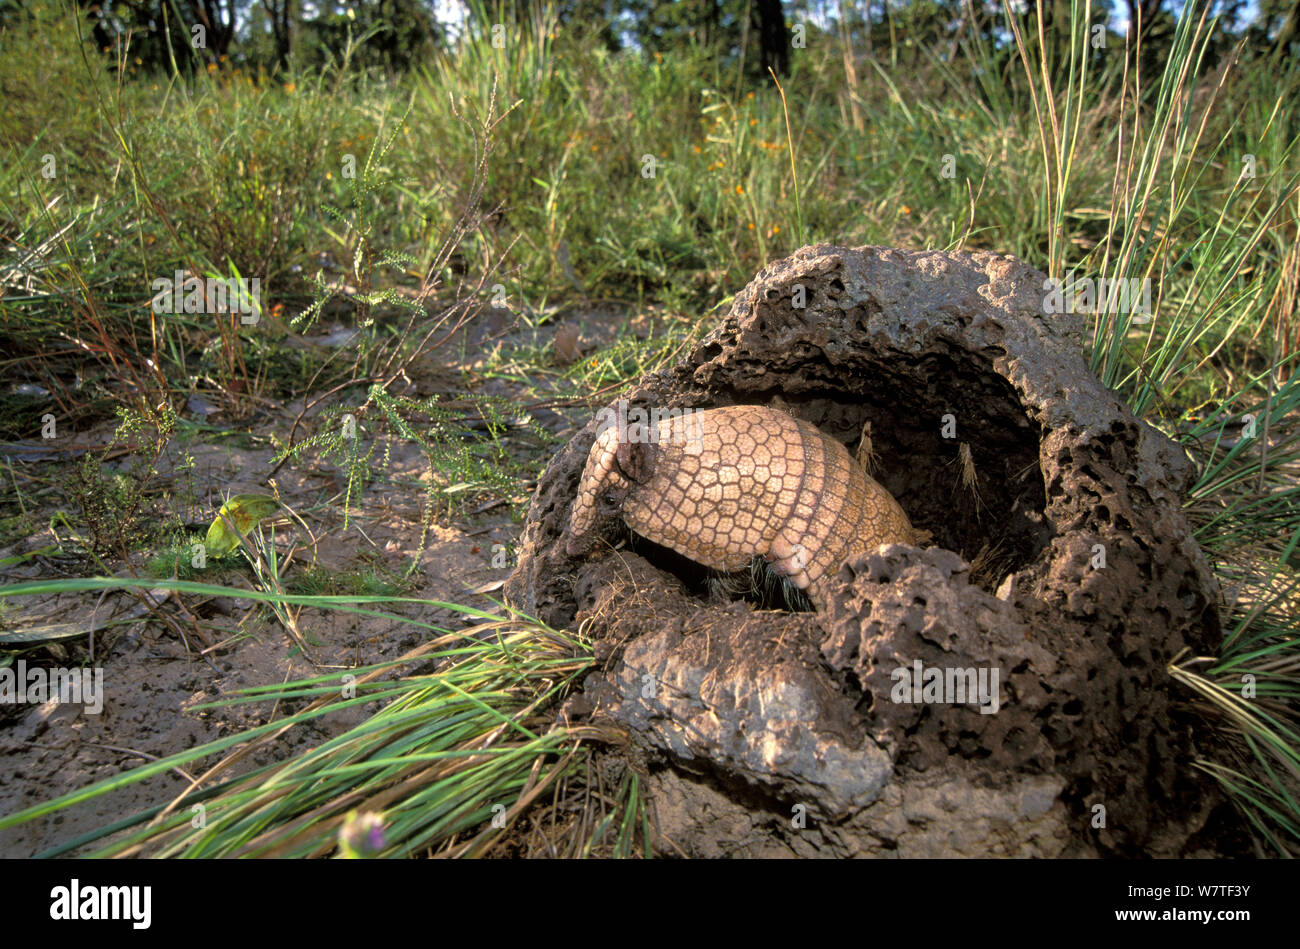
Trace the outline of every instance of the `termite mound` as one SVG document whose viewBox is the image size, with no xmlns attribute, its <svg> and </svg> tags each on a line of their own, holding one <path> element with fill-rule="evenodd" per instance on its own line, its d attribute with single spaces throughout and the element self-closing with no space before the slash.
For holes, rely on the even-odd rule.
<svg viewBox="0 0 1300 949">
<path fill-rule="evenodd" d="M 597 424 L 595 419 L 555 457 L 538 485 L 506 595 L 511 604 L 554 625 L 586 624 L 604 661 L 569 711 L 626 728 L 632 739 L 628 761 L 649 779 L 664 853 L 939 855 L 1182 854 L 1220 845 L 1198 833 L 1220 800 L 1190 775 L 1198 737 L 1165 666 L 1184 648 L 1211 651 L 1219 639 L 1217 587 L 1180 509 L 1193 470 L 1178 446 L 1134 415 L 1090 373 L 1082 359 L 1083 319 L 1051 311 L 1044 275 L 1007 256 L 814 245 L 767 267 L 736 297 L 726 318 L 674 367 L 642 380 L 623 396 L 632 407 L 698 407 L 776 403 L 854 448 L 868 423 L 874 475 L 933 539 L 926 549 L 897 544 L 843 565 L 824 613 L 788 613 L 703 596 L 690 567 L 642 546 L 617 551 L 618 524 L 590 559 L 568 558 L 561 538 Z M 915 669 L 955 685 L 997 672 L 997 708 L 902 687 Z M 805 804 L 809 827 L 791 831 L 790 808 Z"/>
</svg>

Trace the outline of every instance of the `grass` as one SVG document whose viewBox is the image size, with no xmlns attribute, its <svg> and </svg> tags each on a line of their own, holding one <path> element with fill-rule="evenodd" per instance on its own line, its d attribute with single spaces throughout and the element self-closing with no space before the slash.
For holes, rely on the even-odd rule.
<svg viewBox="0 0 1300 949">
<path fill-rule="evenodd" d="M 311 704 L 268 724 L 180 752 L 86 788 L 0 819 L 0 830 L 108 795 L 131 784 L 226 753 L 203 773 L 199 783 L 223 777 L 219 785 L 192 788 L 164 807 L 151 809 L 72 841 L 45 856 L 95 844 L 94 856 L 329 856 L 339 848 L 339 834 L 350 812 L 383 813 L 383 844 L 372 856 L 407 856 L 418 853 L 463 856 L 486 852 L 536 799 L 570 779 L 585 739 L 608 738 L 597 729 L 555 727 L 552 707 L 592 664 L 589 648 L 578 639 L 519 616 L 499 617 L 455 605 L 387 596 L 330 597 L 278 594 L 175 581 L 147 584 L 150 588 L 195 594 L 251 597 L 281 610 L 292 604 L 382 617 L 425 627 L 435 636 L 396 661 L 264 688 L 245 689 L 223 703 Z M 293 728 L 342 709 L 378 702 L 384 706 L 360 725 L 287 762 L 227 776 L 239 762 Z M 357 606 L 436 605 L 487 621 L 453 634 L 395 614 Z M 132 587 L 130 580 L 87 580 L 14 585 L 0 591 L 5 596 Z M 603 845 L 626 854 L 633 843 L 626 826 L 611 833 L 612 821 L 583 838 L 582 848 Z M 417 663 L 438 665 L 438 672 L 385 678 Z"/>
<path fill-rule="evenodd" d="M 1219 780 L 1268 852 L 1294 854 L 1300 847 L 1296 538 L 1300 537 L 1300 69 L 1223 49 L 1220 27 L 1193 1 L 1155 74 L 1115 35 L 1094 49 L 1081 26 L 1095 18 L 1089 3 L 1071 0 L 1071 29 L 1039 34 L 1032 13 L 996 48 L 961 38 L 951 58 L 896 45 L 859 58 L 798 54 L 780 89 L 732 73 L 723 59 L 691 47 L 674 56 L 611 54 L 589 37 L 559 27 L 543 6 L 502 49 L 473 20 L 464 40 L 411 76 L 389 80 L 354 66 L 348 51 L 325 71 L 254 74 L 223 65 L 191 78 L 136 73 L 128 48 L 114 52 L 116 67 L 86 48 L 56 2 L 0 36 L 0 338 L 6 375 L 48 395 L 0 394 L 6 438 L 34 439 L 45 411 L 81 430 L 116 414 L 156 453 L 177 426 L 196 443 L 231 438 L 229 429 L 178 419 L 175 407 L 196 396 L 241 417 L 294 399 L 324 412 L 308 421 L 307 411 L 268 436 L 294 464 L 334 461 L 346 473 L 345 514 L 382 473 L 393 440 L 420 445 L 428 471 L 423 514 L 425 531 L 437 519 L 487 498 L 520 500 L 555 444 L 518 414 L 518 405 L 591 405 L 645 372 L 663 367 L 714 322 L 701 315 L 802 242 L 980 249 L 1017 254 L 1066 285 L 1084 278 L 1150 281 L 1151 313 L 1113 306 L 1092 312 L 1086 359 L 1135 411 L 1182 443 L 1198 469 L 1186 506 L 1199 542 L 1229 594 L 1218 656 L 1182 657 L 1171 672 L 1225 737 L 1224 748 L 1190 765 Z M 152 853 L 328 853 L 350 812 L 370 806 L 385 811 L 385 853 L 484 853 L 495 838 L 481 827 L 493 804 L 579 779 L 586 746 L 581 735 L 539 728 L 585 654 L 572 636 L 502 617 L 495 645 L 447 639 L 416 658 L 447 663 L 447 670 L 373 688 L 366 700 L 388 702 L 372 720 L 301 761 L 289 762 L 194 792 L 223 815 L 192 833 L 176 810 L 105 830 Z M 567 366 L 542 336 L 524 334 L 490 348 L 475 369 L 456 365 L 464 332 L 502 310 L 519 324 L 545 331 L 548 313 L 598 300 L 664 314 L 648 337 L 629 328 Z M 262 276 L 261 321 L 179 313 L 162 318 L 148 307 L 153 278 L 175 273 Z M 297 603 L 398 602 L 382 577 L 282 577 L 265 557 L 261 594 L 282 608 Z M 115 480 L 73 533 L 128 564 L 144 542 L 103 533 L 120 522 L 105 498 L 136 514 L 149 484 L 148 463 L 134 480 Z M 571 839 L 574 853 L 607 846 L 629 854 L 643 819 L 633 777 L 620 788 L 619 805 L 594 822 L 603 834 Z M 19 533 L 34 524 L 29 481 L 0 501 L 0 526 Z M 424 366 L 454 367 L 438 396 L 412 395 L 402 387 Z M 338 684 L 317 678 L 248 697 L 314 699 Z M 68 92 L 63 122 L 46 126 L 41 90 L 57 86 Z M 360 331 L 344 346 L 306 340 L 337 322 Z M 101 791 L 157 773 L 156 764 L 112 778 Z M 421 820 L 403 803 L 403 793 L 432 812 Z M 194 750 L 186 763 L 235 746 Z"/>
</svg>

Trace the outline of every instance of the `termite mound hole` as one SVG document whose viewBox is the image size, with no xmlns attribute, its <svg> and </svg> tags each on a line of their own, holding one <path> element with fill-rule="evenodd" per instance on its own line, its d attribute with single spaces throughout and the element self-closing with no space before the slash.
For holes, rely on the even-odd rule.
<svg viewBox="0 0 1300 949">
<path fill-rule="evenodd" d="M 931 352 L 917 359 L 891 358 L 844 377 L 842 388 L 800 385 L 799 380 L 827 377 L 826 367 L 809 364 L 783 367 L 787 385 L 770 387 L 772 373 L 764 374 L 768 388 L 734 391 L 702 409 L 727 404 L 774 405 L 812 423 L 846 445 L 852 455 L 859 456 L 867 423 L 867 471 L 899 501 L 915 527 L 931 532 L 930 544 L 954 551 L 971 565 L 971 582 L 993 594 L 1006 576 L 1033 562 L 1052 537 L 1044 518 L 1046 499 L 1040 462 L 1040 432 L 1007 380 L 996 373 L 990 363 L 967 351 Z M 692 594 L 702 598 L 742 599 L 764 609 L 811 610 L 807 597 L 757 557 L 745 571 L 722 575 L 666 548 L 626 531 L 628 547 L 655 566 L 677 577 Z"/>
<path fill-rule="evenodd" d="M 788 410 L 846 444 L 852 454 L 867 456 L 867 471 L 897 499 L 916 528 L 931 532 L 930 544 L 954 551 L 971 565 L 971 581 L 992 594 L 1007 575 L 1032 563 L 1050 542 L 1052 532 L 1045 520 L 1046 497 L 1040 459 L 1041 427 L 1030 417 L 1010 383 L 984 358 L 971 352 L 939 350 L 914 359 L 882 359 L 844 379 L 844 389 L 785 393 Z M 864 428 L 868 424 L 869 450 L 860 451 Z"/>
</svg>

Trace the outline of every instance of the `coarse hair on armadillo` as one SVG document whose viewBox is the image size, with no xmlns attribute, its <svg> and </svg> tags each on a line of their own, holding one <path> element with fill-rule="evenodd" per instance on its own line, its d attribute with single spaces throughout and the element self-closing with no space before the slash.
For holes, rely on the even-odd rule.
<svg viewBox="0 0 1300 949">
<path fill-rule="evenodd" d="M 747 568 L 737 573 L 716 573 L 708 578 L 708 589 L 713 596 L 725 600 L 743 598 L 758 604 L 761 608 L 780 609 L 795 612 L 810 612 L 815 608 L 806 592 L 795 586 L 788 576 L 784 576 L 762 557 L 753 557 Z"/>
</svg>

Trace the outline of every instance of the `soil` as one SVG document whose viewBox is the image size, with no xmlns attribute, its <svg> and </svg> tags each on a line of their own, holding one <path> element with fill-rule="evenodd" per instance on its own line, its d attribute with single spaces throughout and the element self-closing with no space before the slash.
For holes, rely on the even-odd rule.
<svg viewBox="0 0 1300 949">
<path fill-rule="evenodd" d="M 270 611 L 244 598 L 173 595 L 159 608 L 175 625 L 164 624 L 126 593 L 23 597 L 4 602 L 0 628 L 11 630 L 64 622 L 96 632 L 25 649 L 19 656 L 30 667 L 103 667 L 106 699 L 102 714 L 90 714 L 74 703 L 0 704 L 0 750 L 6 774 L 0 785 L 0 814 L 10 814 L 154 760 L 285 716 L 298 708 L 258 702 L 198 711 L 194 707 L 239 690 L 394 659 L 429 637 L 414 625 L 331 611 L 303 608 L 299 624 L 309 641 L 312 663 Z M 420 542 L 425 473 L 422 457 L 413 446 L 393 443 L 384 478 L 353 500 L 353 526 L 342 530 L 342 470 L 322 462 L 288 463 L 274 475 L 279 495 L 292 509 L 303 510 L 319 543 L 305 546 L 289 520 L 276 530 L 282 554 L 293 537 L 300 546 L 284 576 L 289 583 L 313 562 L 333 574 L 364 570 L 401 578 Z M 516 497 L 491 499 L 439 517 L 431 527 L 414 584 L 401 595 L 493 610 L 518 542 L 518 514 L 533 485 L 522 484 Z M 265 481 L 274 466 L 269 436 L 285 437 L 303 404 L 299 401 L 261 412 L 254 423 L 225 423 L 218 412 L 205 421 L 245 437 L 184 446 L 196 460 L 194 521 L 211 519 L 226 497 L 245 492 L 270 493 Z M 28 857 L 66 844 L 82 834 L 171 800 L 221 756 L 213 756 L 181 773 L 175 771 L 0 833 L 0 857 Z M 450 347 L 460 366 L 473 372 L 494 347 L 551 348 L 559 365 L 603 345 L 634 323 L 620 305 L 574 313 L 533 330 L 483 321 Z M 49 442 L 1 446 L 21 481 L 58 481 L 84 452 L 111 442 L 112 426 L 105 424 Z M 358 707 L 292 730 L 236 767 L 232 773 L 293 756 L 359 723 L 368 712 Z M 39 556 L 0 571 L 4 583 L 100 574 L 89 558 Z M 562 440 L 591 417 L 588 407 L 562 404 L 534 412 L 534 419 Z M 175 509 L 181 474 L 172 471 L 180 446 L 169 445 L 158 468 L 157 512 Z M 454 631 L 480 621 L 448 609 L 412 605 L 395 612 Z M 3 559 L 57 545 L 49 529 L 34 532 L 0 550 Z M 208 570 L 195 580 L 252 589 L 247 568 Z M 480 391 L 508 398 L 518 393 L 510 383 L 492 380 Z M 109 561 L 114 573 L 141 575 L 142 566 Z M 131 458 L 116 452 L 105 468 L 124 470 Z M 45 524 L 56 507 L 35 509 L 35 523 Z M 190 409 L 212 410 L 205 400 L 191 400 Z M 493 544 L 505 545 L 509 558 L 496 557 Z M 297 437 L 311 433 L 312 412 Z"/>
</svg>

